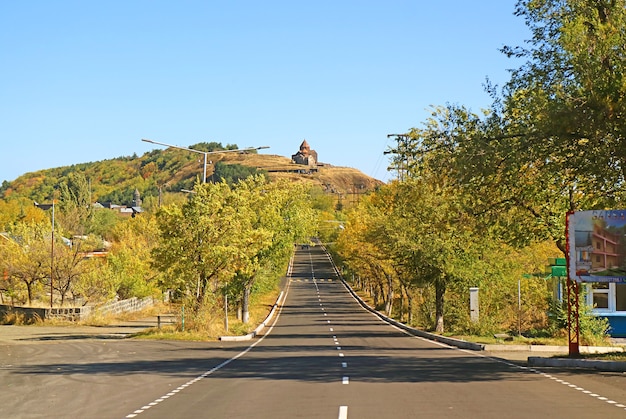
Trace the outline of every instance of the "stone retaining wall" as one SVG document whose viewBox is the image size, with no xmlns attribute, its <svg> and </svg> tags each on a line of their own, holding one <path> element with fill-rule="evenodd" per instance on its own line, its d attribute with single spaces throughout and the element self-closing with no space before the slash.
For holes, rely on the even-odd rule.
<svg viewBox="0 0 626 419">
<path fill-rule="evenodd" d="M 92 307 L 88 306 L 84 306 L 80 307 L 69 307 L 49 308 L 45 309 L 46 313 L 46 318 L 57 319 L 72 321 L 78 321 L 87 319 L 91 315 L 92 311 Z"/>
<path fill-rule="evenodd" d="M 72 307 L 39 308 L 27 307 L 21 307 L 5 305 L 0 305 L 0 317 L 12 314 L 22 317 L 25 323 L 32 323 L 38 320 L 55 318 L 72 321 L 76 321 L 85 320 L 94 314 L 105 315 L 139 311 L 154 304 L 154 300 L 151 296 L 141 299 L 134 297 L 130 299 L 111 302 L 97 307 L 90 306 Z"/>
<path fill-rule="evenodd" d="M 94 312 L 103 315 L 114 314 L 118 314 L 126 312 L 132 312 L 139 311 L 143 309 L 151 306 L 154 304 L 154 300 L 152 297 L 148 297 L 141 299 L 135 297 L 125 300 L 121 300 L 107 303 L 94 309 Z"/>
</svg>

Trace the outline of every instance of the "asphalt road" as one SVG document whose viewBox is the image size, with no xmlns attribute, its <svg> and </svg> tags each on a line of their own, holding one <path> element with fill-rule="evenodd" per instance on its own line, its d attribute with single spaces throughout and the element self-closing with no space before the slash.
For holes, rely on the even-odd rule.
<svg viewBox="0 0 626 419">
<path fill-rule="evenodd" d="M 86 337 L 12 342 L 0 340 L 0 418 L 80 417 L 109 418 L 396 418 L 500 418 L 504 417 L 599 418 L 626 417 L 626 374 L 553 369 L 531 370 L 518 363 L 449 347 L 407 335 L 362 309 L 337 278 L 329 259 L 319 246 L 297 251 L 285 302 L 274 323 L 261 338 L 246 342 L 158 342 L 100 337 L 95 339 Z"/>
</svg>

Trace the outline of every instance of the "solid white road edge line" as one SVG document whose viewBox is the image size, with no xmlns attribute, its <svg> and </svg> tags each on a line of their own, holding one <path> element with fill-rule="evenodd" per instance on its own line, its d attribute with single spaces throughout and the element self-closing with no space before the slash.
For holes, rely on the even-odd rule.
<svg viewBox="0 0 626 419">
<path fill-rule="evenodd" d="M 169 397 L 173 396 L 192 384 L 194 384 L 202 379 L 207 377 L 237 359 L 243 356 L 260 343 L 271 333 L 277 322 L 284 306 L 281 305 L 277 313 L 271 326 L 266 333 L 255 342 L 238 354 L 229 359 L 228 359 L 197 377 L 180 386 L 176 389 L 156 399 L 150 403 L 143 406 L 140 410 L 136 410 L 132 413 L 124 417 L 126 418 L 133 418 L 137 416 L 141 413 L 150 408 L 157 405 L 162 401 Z M 285 301 L 290 287 L 287 287 L 283 301 Z"/>
</svg>

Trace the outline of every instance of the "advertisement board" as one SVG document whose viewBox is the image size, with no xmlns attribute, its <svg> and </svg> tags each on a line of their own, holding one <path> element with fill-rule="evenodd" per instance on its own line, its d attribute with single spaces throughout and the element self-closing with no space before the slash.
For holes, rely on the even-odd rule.
<svg viewBox="0 0 626 419">
<path fill-rule="evenodd" d="M 567 228 L 567 243 L 569 255 L 568 268 L 568 275 L 571 280 L 582 282 L 626 283 L 626 210 L 592 210 L 568 213 Z"/>
</svg>

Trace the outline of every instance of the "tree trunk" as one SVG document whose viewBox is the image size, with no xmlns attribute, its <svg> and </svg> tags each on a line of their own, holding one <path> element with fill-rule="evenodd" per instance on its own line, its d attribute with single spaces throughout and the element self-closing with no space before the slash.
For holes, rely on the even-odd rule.
<svg viewBox="0 0 626 419">
<path fill-rule="evenodd" d="M 197 284 L 196 295 L 196 301 L 194 309 L 195 313 L 199 311 L 203 304 L 205 294 L 207 290 L 208 281 L 209 279 L 204 273 L 200 273 Z"/>
<path fill-rule="evenodd" d="M 413 318 L 413 299 L 410 288 L 406 285 L 405 290 L 407 305 L 407 324 L 412 324 Z"/>
<path fill-rule="evenodd" d="M 32 283 L 31 283 L 27 281 L 25 282 L 27 289 L 27 293 L 28 303 L 29 307 L 31 305 L 32 297 Z"/>
<path fill-rule="evenodd" d="M 251 288 L 251 283 L 250 285 L 246 285 L 243 290 L 242 307 L 242 322 L 246 325 L 249 321 L 249 303 Z"/>
<path fill-rule="evenodd" d="M 394 295 L 393 284 L 392 276 L 391 275 L 387 275 L 387 289 L 386 310 L 386 315 L 390 318 L 392 314 L 393 304 Z"/>
<path fill-rule="evenodd" d="M 381 281 L 377 281 L 377 285 L 378 287 L 376 296 L 377 296 L 376 306 L 378 307 L 383 301 L 383 304 L 386 300 L 384 285 Z"/>
<path fill-rule="evenodd" d="M 399 319 L 402 323 L 403 322 L 405 318 L 404 313 L 405 315 L 405 290 L 403 285 L 401 283 L 401 285 L 399 289 L 400 295 L 400 302 L 399 309 L 400 307 L 399 315 Z"/>
<path fill-rule="evenodd" d="M 439 279 L 435 281 L 436 305 L 436 316 L 435 333 L 444 333 L 444 297 L 446 285 L 444 279 Z"/>
</svg>

